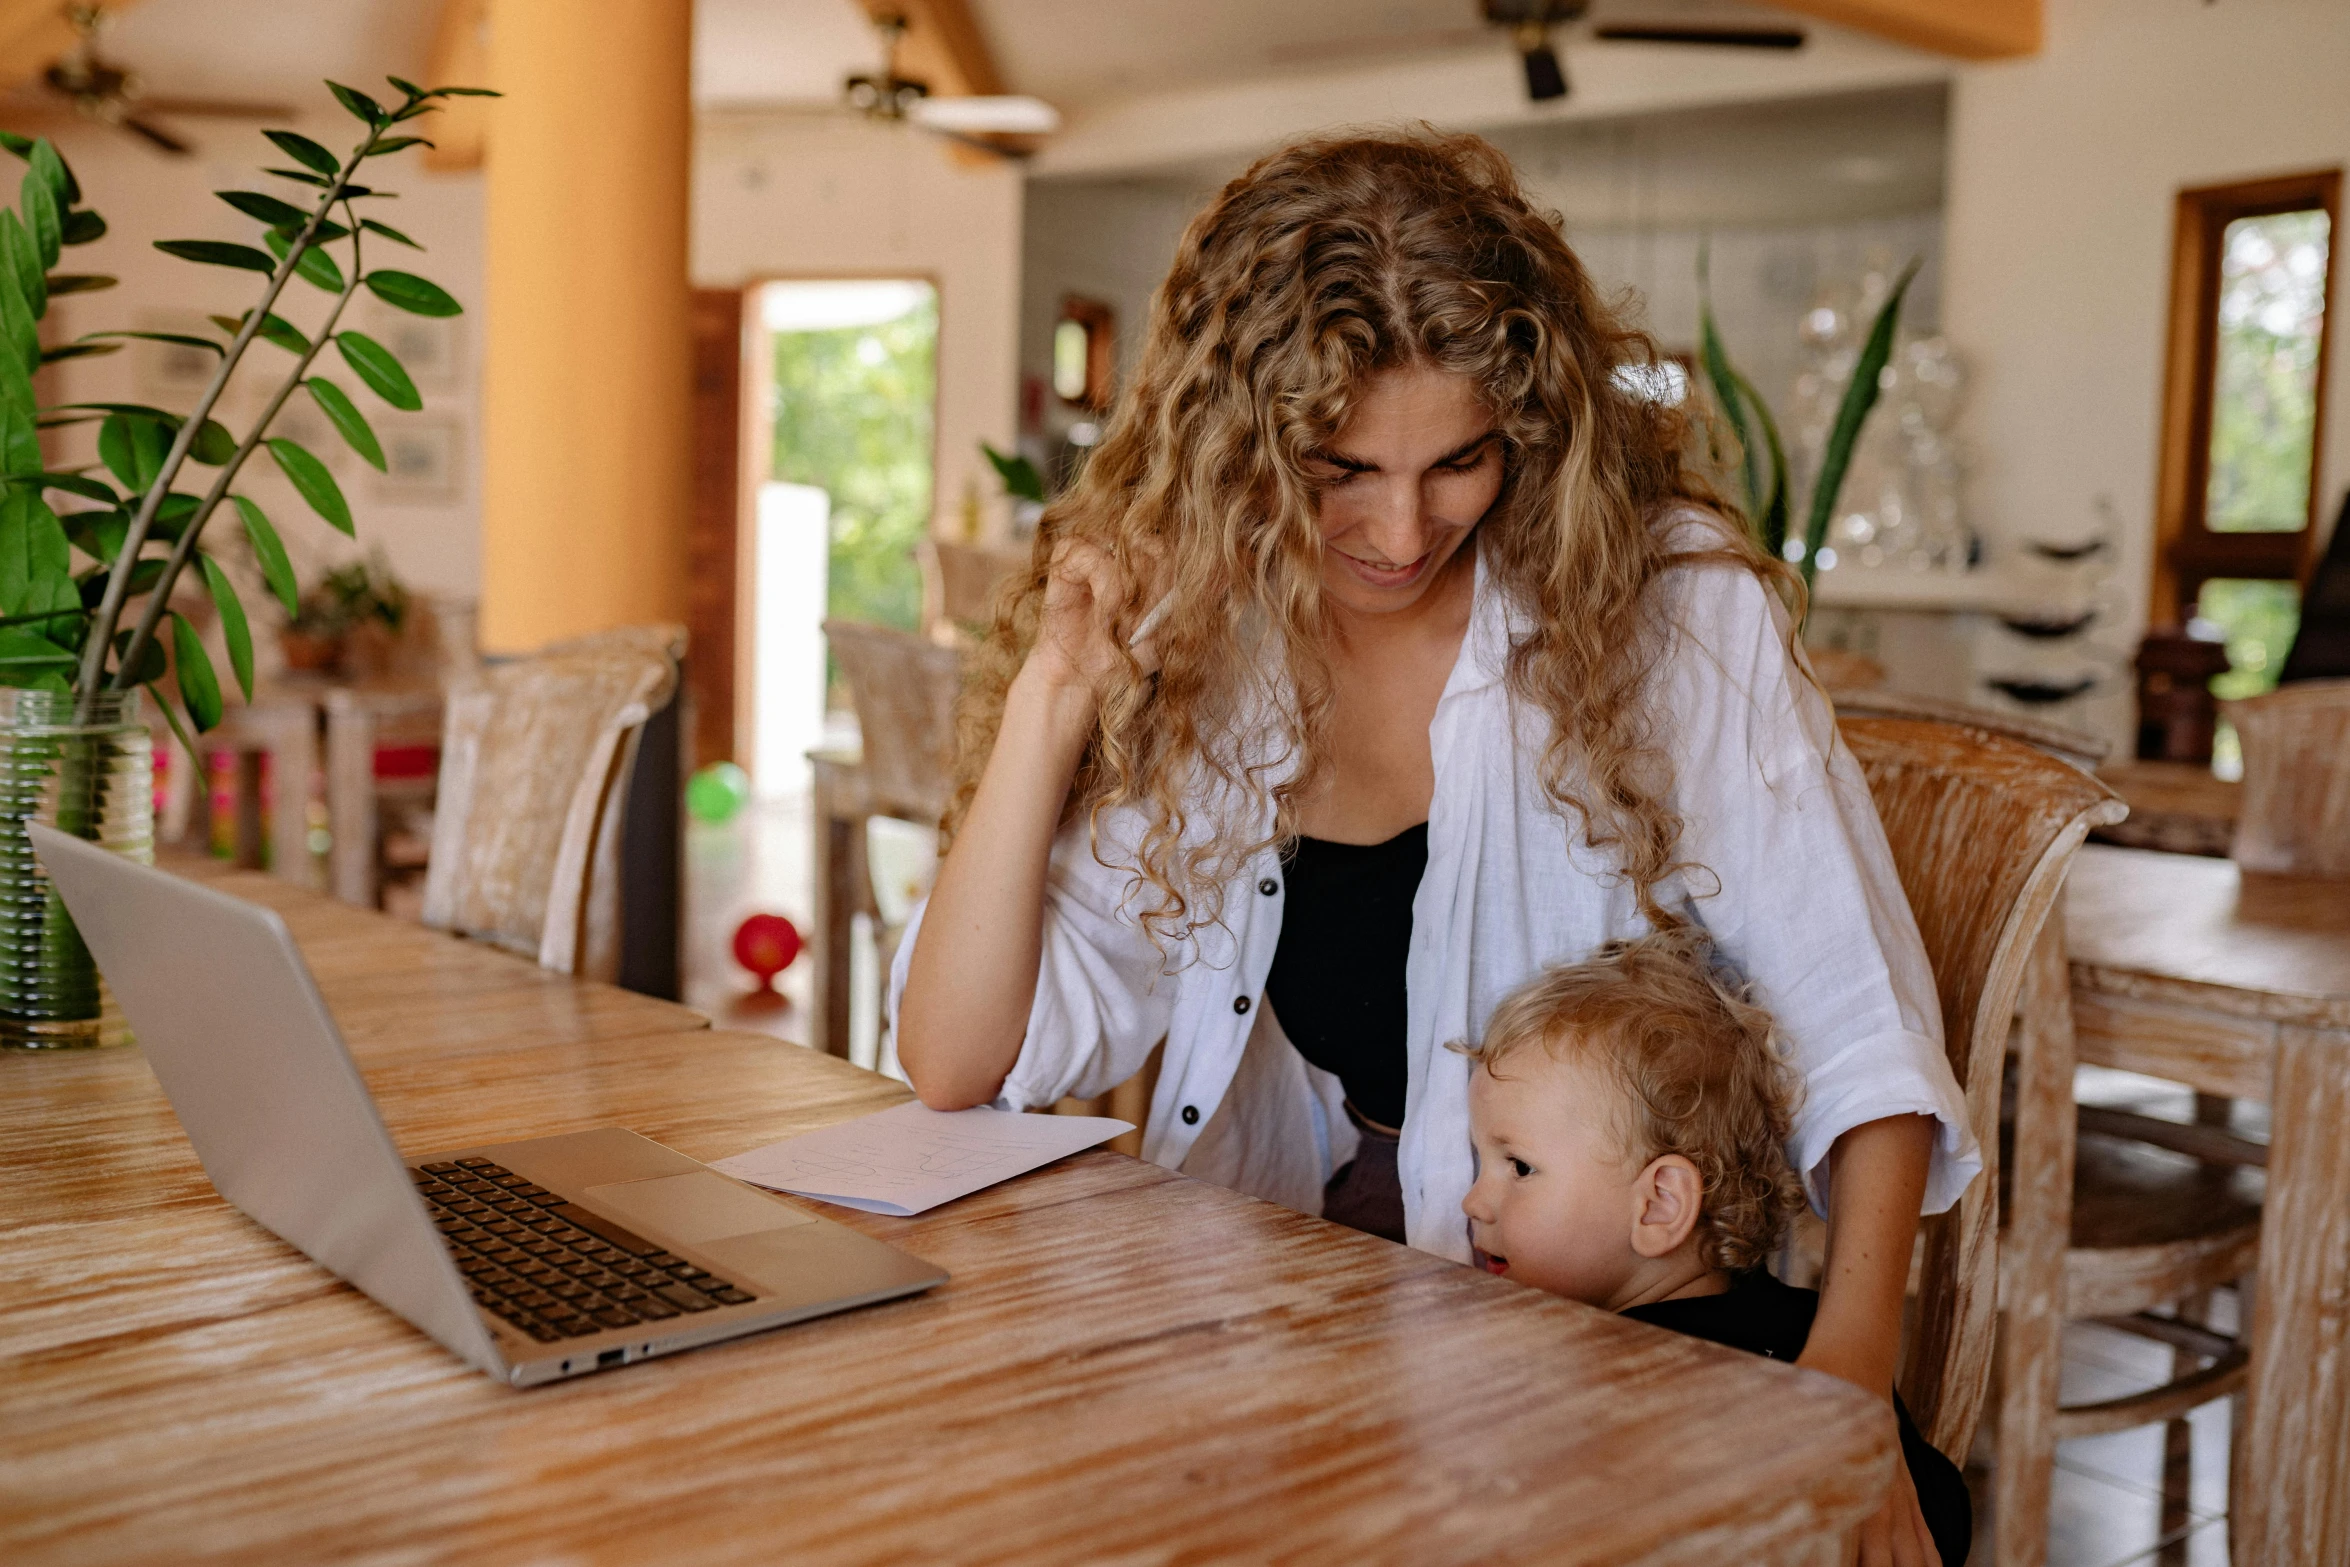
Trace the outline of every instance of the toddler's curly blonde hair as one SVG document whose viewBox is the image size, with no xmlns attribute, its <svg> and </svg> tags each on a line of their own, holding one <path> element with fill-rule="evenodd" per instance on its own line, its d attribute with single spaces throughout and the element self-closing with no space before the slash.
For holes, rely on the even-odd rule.
<svg viewBox="0 0 2350 1567">
<path fill-rule="evenodd" d="M 1783 1056 L 1773 1018 L 1724 975 L 1702 930 L 1687 927 L 1609 944 L 1587 961 L 1553 967 L 1511 994 L 1493 1013 L 1481 1045 L 1452 1047 L 1498 1077 L 1507 1063 L 1537 1046 L 1552 1058 L 1598 1063 L 1623 1091 L 1617 1131 L 1626 1157 L 1640 1167 L 1667 1153 L 1686 1157 L 1699 1171 L 1704 1191 L 1697 1233 L 1706 1265 L 1738 1273 L 1763 1265 L 1804 1200 L 1800 1182 L 1785 1153 L 1799 1083 Z"/>
</svg>

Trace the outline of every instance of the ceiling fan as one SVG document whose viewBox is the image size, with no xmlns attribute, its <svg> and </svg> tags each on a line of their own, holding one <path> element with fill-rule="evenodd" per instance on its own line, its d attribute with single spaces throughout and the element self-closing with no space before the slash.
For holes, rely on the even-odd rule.
<svg viewBox="0 0 2350 1567">
<path fill-rule="evenodd" d="M 103 7 L 93 4 L 68 4 L 63 10 L 80 37 L 75 49 L 43 72 L 38 86 L 0 101 L 0 115 L 12 120 L 46 117 L 68 109 L 86 119 L 110 125 L 140 137 L 165 153 L 184 157 L 192 151 L 191 146 L 149 117 L 156 115 L 271 120 L 288 118 L 292 112 L 286 105 L 239 101 L 148 96 L 139 76 L 101 56 L 96 36 L 107 18 Z"/>
<path fill-rule="evenodd" d="M 891 12 L 874 20 L 883 45 L 883 62 L 878 72 L 852 75 L 844 82 L 843 97 L 849 108 L 875 121 L 910 123 L 951 140 L 1001 154 L 1023 155 L 1032 149 L 1024 139 L 1051 134 L 1060 128 L 1060 114 L 1051 104 L 1032 96 L 1007 94 L 932 96 L 927 82 L 899 74 L 897 53 L 909 26 L 905 17 Z"/>
</svg>

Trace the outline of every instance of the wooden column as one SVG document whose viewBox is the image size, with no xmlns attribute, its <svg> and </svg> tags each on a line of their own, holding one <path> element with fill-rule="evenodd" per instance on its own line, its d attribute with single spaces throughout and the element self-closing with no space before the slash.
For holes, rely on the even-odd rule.
<svg viewBox="0 0 2350 1567">
<path fill-rule="evenodd" d="M 684 0 L 492 0 L 488 33 L 490 78 L 505 96 L 491 108 L 486 162 L 487 296 L 485 306 L 482 644 L 489 651 L 514 651 L 623 623 L 685 619 L 687 522 L 691 503 L 691 339 L 687 269 L 691 6 Z"/>
</svg>

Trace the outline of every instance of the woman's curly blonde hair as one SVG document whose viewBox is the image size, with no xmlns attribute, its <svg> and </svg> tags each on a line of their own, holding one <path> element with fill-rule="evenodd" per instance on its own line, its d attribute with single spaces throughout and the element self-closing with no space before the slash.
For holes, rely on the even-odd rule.
<svg viewBox="0 0 2350 1567">
<path fill-rule="evenodd" d="M 1690 463 L 1691 423 L 1680 410 L 1640 395 L 1636 369 L 1655 370 L 1658 348 L 1605 303 L 1550 215 L 1528 203 L 1504 154 L 1481 138 L 1422 133 L 1312 140 L 1267 157 L 1231 183 L 1190 225 L 1152 306 L 1147 339 L 1099 442 L 1069 490 L 1044 512 L 1030 571 L 1006 589 L 961 708 L 950 834 L 966 810 L 996 738 L 1007 688 L 1037 637 L 1052 552 L 1066 539 L 1098 546 L 1133 587 L 1117 618 L 1120 645 L 1160 592 L 1172 595 L 1154 638 L 1156 672 L 1129 659 L 1107 687 L 1070 804 L 1077 813 L 1139 808 L 1139 917 L 1157 940 L 1219 919 L 1221 886 L 1282 836 L 1324 775 L 1333 702 L 1311 456 L 1329 447 L 1377 372 L 1419 364 L 1467 377 L 1480 389 L 1504 442 L 1504 486 L 1475 533 L 1486 571 L 1532 620 L 1506 671 L 1511 694 L 1551 723 L 1541 780 L 1593 847 L 1608 846 L 1653 924 L 1673 923 L 1653 894 L 1672 867 L 1679 830 L 1639 697 L 1663 632 L 1646 591 L 1669 561 L 1725 559 L 1781 584 L 1793 577 L 1730 524 L 1710 549 L 1668 555 L 1660 520 L 1678 500 L 1728 510 Z M 1272 837 L 1258 825 L 1271 797 Z"/>
<path fill-rule="evenodd" d="M 1586 962 L 1552 967 L 1508 996 L 1493 1012 L 1480 1045 L 1452 1047 L 1495 1076 L 1530 1051 L 1597 1064 L 1623 1093 L 1617 1135 L 1626 1161 L 1639 1168 L 1669 1153 L 1696 1165 L 1703 1188 L 1697 1234 L 1706 1266 L 1736 1272 L 1762 1267 L 1805 1199 L 1786 1152 L 1800 1082 L 1784 1056 L 1772 1016 L 1720 970 L 1702 930 L 1687 926 L 1607 946 Z"/>
</svg>

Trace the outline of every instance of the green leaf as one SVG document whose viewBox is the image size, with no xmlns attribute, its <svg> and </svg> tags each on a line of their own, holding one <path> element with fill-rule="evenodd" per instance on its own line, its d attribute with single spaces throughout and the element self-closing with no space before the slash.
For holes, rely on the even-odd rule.
<svg viewBox="0 0 2350 1567">
<path fill-rule="evenodd" d="M 31 615 L 80 606 L 79 592 L 72 580 L 70 547 L 63 525 L 47 505 L 32 491 L 12 488 L 0 503 L 0 614 Z"/>
<path fill-rule="evenodd" d="M 443 86 L 431 90 L 433 96 L 462 96 L 496 98 L 504 96 L 500 91 L 485 88 L 461 86 Z"/>
<path fill-rule="evenodd" d="M 29 158 L 35 143 L 33 138 L 0 128 L 0 148 L 4 148 L 21 158 Z"/>
<path fill-rule="evenodd" d="M 339 173 L 340 163 L 333 153 L 318 143 L 295 132 L 282 130 L 265 130 L 262 134 L 282 151 L 317 174 L 331 177 Z"/>
<path fill-rule="evenodd" d="M 29 308 L 23 293 L 12 276 L 0 278 L 0 335 L 4 335 L 7 348 L 13 349 L 16 363 L 28 372 L 39 365 L 41 351 L 37 320 Z"/>
<path fill-rule="evenodd" d="M 429 147 L 436 145 L 421 136 L 398 136 L 386 138 L 375 145 L 365 156 L 371 157 L 380 156 L 401 151 L 411 146 L 422 145 Z"/>
<path fill-rule="evenodd" d="M 297 355 L 307 354 L 310 349 L 309 340 L 301 331 L 274 313 L 265 316 L 255 336 Z M 241 329 L 250 312 L 236 317 L 214 315 L 209 318 L 233 338 Z"/>
<path fill-rule="evenodd" d="M 1842 398 L 1823 453 L 1805 530 L 1805 549 L 1800 568 L 1808 587 L 1816 573 L 1816 564 L 1862 427 L 1880 394 L 1880 377 L 1890 357 L 1903 299 L 1922 262 L 1914 258 L 1900 275 L 1875 320 Z"/>
<path fill-rule="evenodd" d="M 163 421 L 143 414 L 113 412 L 102 422 L 97 440 L 100 459 L 130 493 L 143 496 L 155 483 L 172 439 L 172 429 Z"/>
<path fill-rule="evenodd" d="M 406 97 L 412 99 L 418 99 L 429 95 L 426 90 L 407 80 L 397 76 L 387 75 L 387 82 Z"/>
<path fill-rule="evenodd" d="M 986 442 L 981 441 L 982 451 L 1003 482 L 1008 494 L 1017 499 L 1041 502 L 1046 499 L 1042 477 L 1031 460 L 1023 455 L 1001 453 Z"/>
<path fill-rule="evenodd" d="M 40 472 L 43 464 L 36 421 L 28 396 L 22 403 L 13 397 L 0 398 L 0 470 L 14 475 Z M 18 366 L 16 376 L 21 380 L 24 371 Z"/>
<path fill-rule="evenodd" d="M 21 627 L 0 628 L 0 684 L 21 685 L 33 683 L 27 676 L 45 673 L 66 674 L 73 670 L 77 662 L 74 655 L 38 633 Z"/>
<path fill-rule="evenodd" d="M 176 491 L 165 494 L 150 524 L 150 538 L 170 543 L 176 543 L 200 507 L 199 497 Z"/>
<path fill-rule="evenodd" d="M 62 239 L 61 210 L 53 188 L 37 167 L 26 172 L 20 188 L 20 206 L 24 223 L 34 241 L 43 269 L 53 267 L 58 260 Z"/>
<path fill-rule="evenodd" d="M 232 583 L 217 562 L 211 556 L 198 552 L 198 558 L 206 583 L 219 614 L 233 673 L 246 700 L 251 702 L 253 687 L 253 646 L 246 614 Z"/>
<path fill-rule="evenodd" d="M 1699 292 L 1700 359 L 1716 405 L 1730 424 L 1739 447 L 1744 494 L 1743 504 L 1750 525 L 1758 526 L 1762 507 L 1758 458 L 1738 386 L 1738 376 L 1729 359 L 1712 312 L 1710 298 L 1710 236 L 1701 241 L 1697 265 Z"/>
<path fill-rule="evenodd" d="M 401 271 L 379 270 L 366 275 L 363 282 L 381 299 L 398 309 L 429 317 L 446 317 L 460 314 L 463 307 L 443 289 L 426 279 Z"/>
<path fill-rule="evenodd" d="M 426 248 L 400 231 L 371 218 L 361 220 L 360 228 L 375 233 L 402 245 L 422 251 Z"/>
<path fill-rule="evenodd" d="M 121 505 L 122 498 L 111 487 L 83 473 L 71 472 L 46 472 L 41 475 L 41 483 L 44 488 L 59 490 L 99 502 L 107 506 Z"/>
<path fill-rule="evenodd" d="M 345 360 L 356 375 L 385 402 L 400 410 L 415 411 L 423 406 L 421 397 L 405 369 L 393 354 L 372 339 L 356 331 L 339 333 L 335 341 Z"/>
<path fill-rule="evenodd" d="M 218 356 L 225 356 L 225 347 L 221 343 L 190 334 L 154 331 L 111 330 L 85 334 L 77 342 L 90 343 L 108 339 L 125 339 L 151 341 L 206 350 Z"/>
<path fill-rule="evenodd" d="M 364 93 L 329 80 L 326 84 L 339 103 L 356 118 L 372 127 L 385 123 L 390 116 L 375 99 Z"/>
<path fill-rule="evenodd" d="M 139 682 L 153 704 L 165 717 L 174 735 L 182 746 L 183 753 L 194 777 L 201 780 L 207 765 L 205 758 L 200 754 L 195 741 L 183 724 L 177 711 L 151 680 Z M 158 645 L 151 641 L 148 646 L 155 649 Z"/>
<path fill-rule="evenodd" d="M 50 274 L 46 280 L 47 292 L 53 297 L 63 295 L 105 290 L 117 286 L 118 278 L 106 275 L 70 274 Z"/>
<path fill-rule="evenodd" d="M 249 246 L 226 242 L 202 240 L 155 241 L 155 248 L 177 257 L 199 263 L 251 270 L 267 275 L 274 273 L 276 267 L 268 255 Z"/>
<path fill-rule="evenodd" d="M 49 284 L 31 235 L 13 211 L 0 208 L 0 261 L 36 319 L 45 313 Z"/>
<path fill-rule="evenodd" d="M 1763 548 L 1775 558 L 1783 558 L 1790 507 L 1788 462 L 1780 433 L 1768 406 L 1759 393 L 1743 375 L 1736 375 L 1736 387 L 1749 402 L 1763 434 L 1769 461 L 1769 486 L 1762 512 L 1756 520 Z"/>
<path fill-rule="evenodd" d="M 289 225 L 297 229 L 308 222 L 310 213 L 278 198 L 262 193 L 234 190 L 214 191 L 217 197 L 241 212 L 271 226 Z"/>
<path fill-rule="evenodd" d="M 331 255 L 313 246 L 304 249 L 296 263 L 296 272 L 313 285 L 331 293 L 341 293 L 346 285 L 341 272 Z M 282 260 L 292 247 L 290 238 L 281 230 L 273 229 L 264 237 L 270 251 Z"/>
<path fill-rule="evenodd" d="M 167 562 L 159 558 L 147 557 L 134 562 L 126 597 L 148 593 L 158 584 L 167 568 Z M 79 589 L 82 608 L 93 611 L 101 604 L 111 576 L 110 569 L 102 567 L 89 572 L 80 582 Z M 117 651 L 122 646 L 118 638 Z"/>
<path fill-rule="evenodd" d="M 44 138 L 35 142 L 27 155 L 31 172 L 40 175 L 49 186 L 61 211 L 80 201 L 82 192 L 70 170 L 49 140 Z"/>
<path fill-rule="evenodd" d="M 232 494 L 229 498 L 239 511 L 256 559 L 266 582 L 290 617 L 299 612 L 299 588 L 295 574 L 283 544 L 270 521 L 257 503 L 242 495 Z"/>
<path fill-rule="evenodd" d="M 235 454 L 238 444 L 229 430 L 217 421 L 208 418 L 191 444 L 188 455 L 192 460 L 204 465 L 217 467 L 226 464 Z"/>
<path fill-rule="evenodd" d="M 380 471 L 386 471 L 386 461 L 379 441 L 361 413 L 338 385 L 323 377 L 311 377 L 305 383 L 314 400 L 344 438 L 361 457 Z"/>
<path fill-rule="evenodd" d="M 318 458 L 290 439 L 270 438 L 266 443 L 275 461 L 305 502 L 325 520 L 348 536 L 355 537 L 355 527 L 346 501 L 332 476 Z"/>
<path fill-rule="evenodd" d="M 41 361 L 43 365 L 87 357 L 108 355 L 118 352 L 122 345 L 115 343 L 100 343 L 79 342 L 42 350 Z"/>
<path fill-rule="evenodd" d="M 177 611 L 170 611 L 177 678 L 182 699 L 194 728 L 200 733 L 207 732 L 219 723 L 223 713 L 223 701 L 217 678 L 209 657 L 192 625 Z"/>
<path fill-rule="evenodd" d="M 331 188 L 334 183 L 331 179 L 307 172 L 289 169 L 270 168 L 263 171 L 271 175 L 302 183 L 323 190 Z"/>
<path fill-rule="evenodd" d="M 120 506 L 102 511 L 86 511 L 73 513 L 61 518 L 71 542 L 103 567 L 118 559 L 127 536 L 129 512 Z"/>
<path fill-rule="evenodd" d="M 61 243 L 66 246 L 86 245 L 101 238 L 107 233 L 107 223 L 97 212 L 86 210 L 73 210 L 61 215 Z"/>
<path fill-rule="evenodd" d="M 144 685 L 160 680 L 169 670 L 162 644 L 152 636 L 142 643 L 134 667 L 125 672 L 124 679 Z M 113 647 L 118 664 L 136 635 L 135 630 L 125 630 L 115 637 Z M 168 704 L 158 701 L 168 715 L 171 710 Z M 175 718 L 174 729 L 179 729 Z"/>
</svg>

